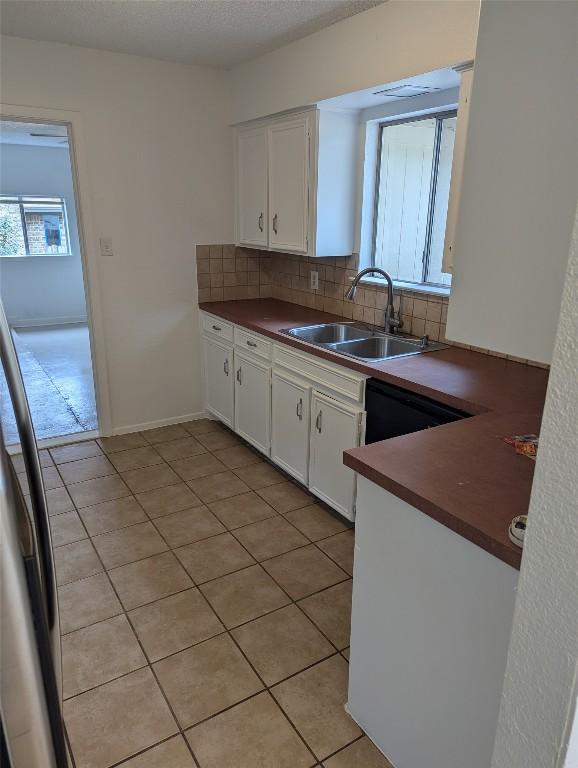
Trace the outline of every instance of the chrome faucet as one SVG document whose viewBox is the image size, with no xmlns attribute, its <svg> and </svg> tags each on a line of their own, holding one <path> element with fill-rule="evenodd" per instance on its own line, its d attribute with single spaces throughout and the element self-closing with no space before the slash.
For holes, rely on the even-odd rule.
<svg viewBox="0 0 578 768">
<path fill-rule="evenodd" d="M 379 274 L 385 279 L 388 289 L 388 295 L 387 304 L 385 310 L 384 331 L 387 333 L 394 333 L 403 326 L 403 322 L 399 316 L 396 319 L 393 304 L 393 285 L 391 277 L 385 270 L 375 267 L 369 267 L 362 270 L 353 278 L 352 285 L 345 294 L 345 299 L 353 301 L 359 281 L 366 275 L 375 273 Z"/>
</svg>

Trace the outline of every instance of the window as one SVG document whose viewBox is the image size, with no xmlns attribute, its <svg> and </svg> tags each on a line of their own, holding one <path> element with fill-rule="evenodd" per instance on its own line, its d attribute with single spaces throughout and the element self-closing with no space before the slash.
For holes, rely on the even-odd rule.
<svg viewBox="0 0 578 768">
<path fill-rule="evenodd" d="M 68 255 L 70 252 L 65 203 L 62 198 L 44 198 L 24 196 L 0 196 L 0 257 L 17 257 L 55 255 Z"/>
<path fill-rule="evenodd" d="M 456 121 L 456 112 L 446 112 L 424 118 L 380 125 L 373 244 L 373 265 L 385 269 L 394 280 L 423 285 L 446 286 L 451 285 L 451 275 L 441 272 Z"/>
</svg>

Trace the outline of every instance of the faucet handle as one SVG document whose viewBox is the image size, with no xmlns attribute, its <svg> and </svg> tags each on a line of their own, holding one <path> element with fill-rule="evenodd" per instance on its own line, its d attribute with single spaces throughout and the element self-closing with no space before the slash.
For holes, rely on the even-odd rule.
<svg viewBox="0 0 578 768">
<path fill-rule="evenodd" d="M 399 330 L 403 327 L 403 321 L 401 318 L 400 311 L 396 313 L 393 305 L 389 305 L 386 309 L 386 327 L 389 326 L 389 330 L 392 334 Z"/>
<path fill-rule="evenodd" d="M 427 335 L 422 336 L 420 340 L 420 348 L 425 349 L 428 345 L 429 347 L 429 335 L 425 334 Z"/>
</svg>

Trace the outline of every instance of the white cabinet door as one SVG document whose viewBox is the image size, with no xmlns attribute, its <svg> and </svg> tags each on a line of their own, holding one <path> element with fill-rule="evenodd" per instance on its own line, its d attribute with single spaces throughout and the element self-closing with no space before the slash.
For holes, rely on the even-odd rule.
<svg viewBox="0 0 578 768">
<path fill-rule="evenodd" d="M 235 351 L 235 431 L 248 442 L 269 456 L 270 448 L 271 392 L 270 378 L 271 369 L 269 364 L 260 362 Z"/>
<path fill-rule="evenodd" d="M 249 129 L 241 129 L 237 134 L 237 222 L 239 243 L 266 247 L 268 242 L 267 177 L 267 144 L 268 136 L 266 127 Z"/>
<path fill-rule="evenodd" d="M 269 244 L 272 249 L 307 253 L 308 212 L 309 202 L 309 121 L 307 117 L 301 117 L 278 122 L 269 127 Z"/>
<path fill-rule="evenodd" d="M 452 273 L 454 264 L 454 242 L 458 217 L 466 143 L 466 137 L 469 119 L 469 113 L 473 75 L 473 64 L 469 62 L 461 71 L 461 80 L 454 146 L 447 214 L 442 269 L 443 273 Z"/>
<path fill-rule="evenodd" d="M 280 371 L 274 371 L 272 377 L 272 412 L 271 457 L 282 469 L 305 485 L 308 483 L 310 422 L 311 385 L 297 380 Z"/>
<path fill-rule="evenodd" d="M 203 338 L 205 369 L 206 403 L 206 408 L 224 423 L 232 427 L 233 423 L 234 404 L 233 367 L 233 349 L 216 340 Z"/>
<path fill-rule="evenodd" d="M 350 520 L 354 520 L 354 507 L 356 487 L 356 474 L 343 464 L 343 452 L 360 444 L 363 425 L 363 409 L 359 406 L 352 406 L 314 391 L 311 412 L 311 429 L 309 487 L 312 492 Z"/>
</svg>

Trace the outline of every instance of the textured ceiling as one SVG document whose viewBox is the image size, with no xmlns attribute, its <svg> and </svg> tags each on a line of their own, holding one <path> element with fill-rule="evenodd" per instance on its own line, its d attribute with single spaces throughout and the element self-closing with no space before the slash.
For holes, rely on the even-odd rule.
<svg viewBox="0 0 578 768">
<path fill-rule="evenodd" d="M 139 55 L 164 60 L 223 68 L 229 68 L 381 3 L 384 0 L 1 0 L 1 18 L 3 34 Z"/>
</svg>

